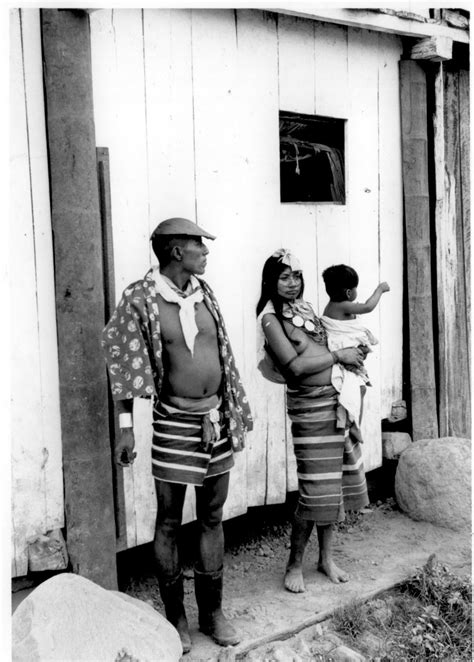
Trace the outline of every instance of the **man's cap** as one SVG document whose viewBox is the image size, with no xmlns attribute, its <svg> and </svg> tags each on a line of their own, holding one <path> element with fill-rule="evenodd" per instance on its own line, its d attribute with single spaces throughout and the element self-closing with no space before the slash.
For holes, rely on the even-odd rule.
<svg viewBox="0 0 474 662">
<path fill-rule="evenodd" d="M 195 223 L 185 218 L 173 217 L 175 218 L 170 218 L 163 221 L 156 227 L 151 236 L 150 239 L 161 236 L 170 235 L 181 235 L 198 236 L 213 240 L 215 239 L 215 237 L 200 227 Z"/>
</svg>

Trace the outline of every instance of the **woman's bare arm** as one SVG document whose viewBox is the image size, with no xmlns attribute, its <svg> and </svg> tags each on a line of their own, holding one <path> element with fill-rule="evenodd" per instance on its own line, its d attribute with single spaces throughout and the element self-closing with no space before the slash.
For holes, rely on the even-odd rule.
<svg viewBox="0 0 474 662">
<path fill-rule="evenodd" d="M 361 351 L 356 348 L 348 348 L 337 350 L 337 352 L 333 352 L 314 357 L 305 357 L 298 354 L 290 341 L 285 334 L 281 324 L 274 314 L 265 314 L 262 319 L 263 330 L 268 344 L 279 362 L 281 367 L 296 377 L 303 375 L 309 375 L 316 374 L 325 370 L 338 362 L 359 367 L 363 366 L 363 356 Z"/>
</svg>

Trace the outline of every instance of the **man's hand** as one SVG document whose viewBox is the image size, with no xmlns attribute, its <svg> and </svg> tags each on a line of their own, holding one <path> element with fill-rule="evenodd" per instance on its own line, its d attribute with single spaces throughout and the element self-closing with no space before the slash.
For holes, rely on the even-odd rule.
<svg viewBox="0 0 474 662">
<path fill-rule="evenodd" d="M 115 462 L 120 466 L 125 467 L 129 466 L 133 463 L 136 456 L 136 452 L 133 452 L 135 444 L 133 429 L 134 428 L 131 427 L 127 428 L 120 429 L 120 437 L 115 446 Z"/>
<path fill-rule="evenodd" d="M 338 349 L 335 353 L 339 363 L 355 366 L 359 368 L 363 366 L 363 361 L 365 357 L 363 353 L 360 348 L 349 347 L 351 348 Z"/>
<path fill-rule="evenodd" d="M 382 293 L 384 293 L 390 291 L 390 288 L 387 282 L 383 281 L 385 282 L 381 282 L 378 286 Z"/>
</svg>

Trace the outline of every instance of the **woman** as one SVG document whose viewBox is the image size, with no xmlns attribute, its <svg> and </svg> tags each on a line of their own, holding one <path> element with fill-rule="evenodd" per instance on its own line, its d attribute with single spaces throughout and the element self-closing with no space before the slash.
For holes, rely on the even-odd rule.
<svg viewBox="0 0 474 662">
<path fill-rule="evenodd" d="M 359 442 L 351 436 L 344 410 L 338 405 L 337 392 L 331 384 L 331 368 L 336 362 L 361 368 L 366 354 L 359 348 L 347 348 L 332 352 L 328 351 L 326 331 L 310 305 L 302 299 L 304 283 L 300 264 L 288 250 L 280 249 L 265 261 L 262 276 L 262 291 L 257 307 L 257 315 L 265 343 L 266 359 L 275 362 L 287 385 L 287 407 L 292 426 L 292 431 L 298 474 L 299 498 L 292 529 L 290 555 L 285 574 L 285 587 L 292 592 L 305 591 L 302 570 L 303 555 L 313 527 L 316 523 L 319 545 L 319 558 L 318 569 L 323 572 L 335 583 L 348 581 L 348 575 L 334 564 L 332 548 L 333 524 L 344 519 L 344 508 L 355 510 L 367 505 L 368 498 Z"/>
</svg>

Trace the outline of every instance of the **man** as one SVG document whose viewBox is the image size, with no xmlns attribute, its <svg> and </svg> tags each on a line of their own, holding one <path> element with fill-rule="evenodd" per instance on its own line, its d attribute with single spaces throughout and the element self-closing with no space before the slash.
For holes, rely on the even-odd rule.
<svg viewBox="0 0 474 662">
<path fill-rule="evenodd" d="M 168 620 L 178 629 L 184 652 L 190 651 L 191 641 L 183 603 L 183 580 L 178 556 L 177 539 L 187 485 L 194 485 L 196 490 L 196 508 L 199 532 L 198 557 L 195 567 L 195 591 L 199 614 L 199 628 L 221 645 L 234 645 L 240 642 L 235 629 L 224 617 L 221 607 L 224 546 L 222 523 L 222 511 L 228 492 L 229 472 L 234 463 L 233 452 L 243 449 L 245 432 L 252 429 L 251 415 L 217 302 L 209 286 L 199 278 L 205 271 L 208 250 L 201 240 L 216 238 L 186 218 L 171 218 L 160 223 L 151 236 L 152 246 L 160 265 L 149 270 L 145 277 L 128 287 L 104 331 L 103 342 L 113 395 L 119 414 L 120 438 L 115 447 L 115 459 L 120 466 L 128 466 L 135 457 L 132 414 L 133 397 L 154 397 L 152 459 L 158 505 L 154 549 L 157 562 L 160 591 Z"/>
</svg>

